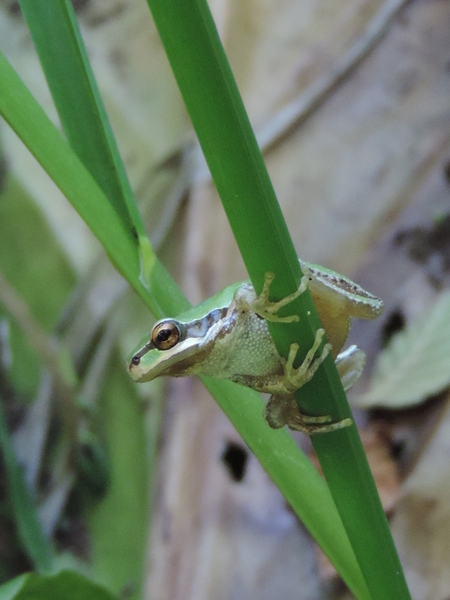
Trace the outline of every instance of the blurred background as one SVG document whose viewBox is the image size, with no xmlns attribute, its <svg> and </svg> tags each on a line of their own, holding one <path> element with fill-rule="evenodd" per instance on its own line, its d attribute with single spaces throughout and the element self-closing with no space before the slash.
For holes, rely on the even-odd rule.
<svg viewBox="0 0 450 600">
<path fill-rule="evenodd" d="M 0 381 L 2 454 L 12 445 L 46 536 L 56 547 L 58 565 L 79 569 L 123 597 L 156 600 L 334 599 L 351 597 L 294 514 L 198 380 L 182 379 L 135 386 L 124 369 L 126 357 L 151 327 L 154 318 L 115 271 L 90 231 L 5 123 L 0 122 Z M 414 599 L 439 600 L 450 597 L 450 419 L 446 387 L 450 384 L 450 310 L 447 295 L 450 267 L 450 7 L 448 0 L 252 0 L 210 0 L 210 6 L 300 257 L 346 274 L 385 301 L 385 314 L 375 322 L 355 323 L 349 340 L 366 350 L 369 365 L 350 397 Z M 193 304 L 247 276 L 144 0 L 73 0 L 97 81 L 148 231 L 160 257 Z M 55 123 L 58 119 L 17 1 L 0 0 L 0 47 Z M 4 581 L 35 566 L 24 542 L 8 463 L 5 459 L 0 474 L 0 580 Z M 75 389 L 61 383 L 54 355 L 73 360 L 79 380 Z M 299 434 L 299 444 L 312 453 L 309 441 Z"/>
</svg>

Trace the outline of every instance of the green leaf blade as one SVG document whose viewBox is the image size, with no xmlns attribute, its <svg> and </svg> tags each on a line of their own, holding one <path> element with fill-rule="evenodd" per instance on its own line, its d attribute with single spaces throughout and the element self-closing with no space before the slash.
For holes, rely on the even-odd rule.
<svg viewBox="0 0 450 600">
<path fill-rule="evenodd" d="M 72 4 L 67 0 L 20 0 L 20 5 L 29 28 L 66 136 L 71 146 L 98 184 L 118 215 L 128 235 L 132 238 L 136 235 L 145 245 L 146 235 L 145 228 L 135 200 L 87 55 Z M 153 257 L 144 251 L 142 255 L 142 270 L 148 277 L 151 270 Z"/>
<path fill-rule="evenodd" d="M 106 589 L 90 581 L 77 573 L 70 571 L 62 571 L 57 574 L 50 576 L 43 576 L 32 573 L 23 575 L 15 579 L 0 587 L 0 600 L 63 600 L 106 600 L 117 600 L 117 598 Z"/>
</svg>

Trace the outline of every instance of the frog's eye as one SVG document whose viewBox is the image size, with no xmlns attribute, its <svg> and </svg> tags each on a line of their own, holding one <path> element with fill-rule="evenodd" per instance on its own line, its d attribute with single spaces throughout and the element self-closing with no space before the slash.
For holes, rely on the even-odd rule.
<svg viewBox="0 0 450 600">
<path fill-rule="evenodd" d="M 171 321 L 164 321 L 159 323 L 152 329 L 151 340 L 157 349 L 162 350 L 167 350 L 173 348 L 178 342 L 181 336 L 180 331 L 175 322 Z"/>
</svg>

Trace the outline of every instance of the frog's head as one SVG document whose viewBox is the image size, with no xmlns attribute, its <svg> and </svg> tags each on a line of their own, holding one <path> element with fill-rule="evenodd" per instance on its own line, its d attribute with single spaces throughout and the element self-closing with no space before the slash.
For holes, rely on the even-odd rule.
<svg viewBox="0 0 450 600">
<path fill-rule="evenodd" d="M 192 326 L 174 319 L 162 319 L 155 324 L 148 338 L 137 347 L 127 362 L 127 370 L 132 379 L 138 382 L 145 382 L 150 381 L 161 375 L 178 377 L 193 374 L 199 371 L 199 365 L 203 336 L 201 331 L 195 330 Z"/>
</svg>

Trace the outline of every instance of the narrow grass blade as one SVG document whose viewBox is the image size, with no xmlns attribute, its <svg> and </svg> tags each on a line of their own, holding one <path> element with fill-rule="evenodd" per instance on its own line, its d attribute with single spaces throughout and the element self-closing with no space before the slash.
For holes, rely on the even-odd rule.
<svg viewBox="0 0 450 600">
<path fill-rule="evenodd" d="M 29 28 L 65 133 L 70 144 L 110 201 L 131 238 L 138 237 L 144 281 L 148 281 L 152 266 L 152 255 L 144 225 L 140 214 L 112 132 L 111 128 L 87 55 L 77 22 L 72 4 L 69 0 L 20 0 L 21 9 Z"/>
<path fill-rule="evenodd" d="M 116 597 L 103 587 L 96 584 L 79 574 L 71 571 L 61 571 L 55 575 L 47 576 L 38 575 L 33 573 L 23 575 L 10 581 L 4 585 L 0 587 L 0 600 L 60 600 L 64 597 L 64 600 L 117 600 Z"/>
</svg>

